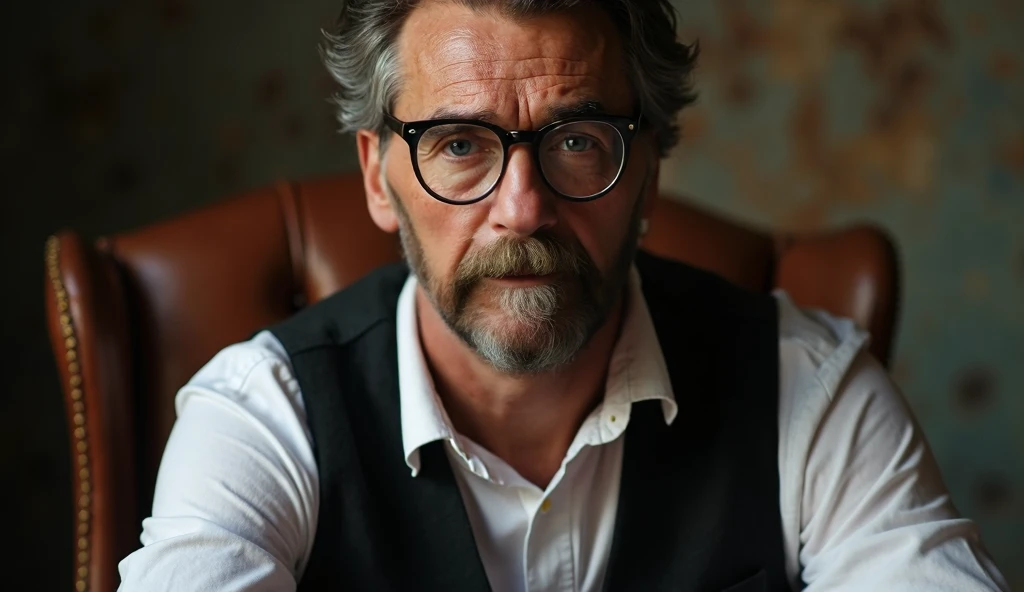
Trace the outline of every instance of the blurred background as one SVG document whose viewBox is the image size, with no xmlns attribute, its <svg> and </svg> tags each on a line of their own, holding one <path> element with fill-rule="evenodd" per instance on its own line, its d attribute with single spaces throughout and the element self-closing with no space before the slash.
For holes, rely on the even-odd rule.
<svg viewBox="0 0 1024 592">
<path fill-rule="evenodd" d="M 700 40 L 704 54 L 697 75 L 701 103 L 684 114 L 684 140 L 661 169 L 663 188 L 751 224 L 807 230 L 864 220 L 880 223 L 893 234 L 901 251 L 905 292 L 893 372 L 930 440 L 958 508 L 980 524 L 985 541 L 1015 589 L 1024 589 L 1024 207 L 1024 6 L 1020 0 L 775 0 L 767 1 L 677 0 L 681 35 Z M 0 394 L 0 501 L 17 543 L 4 556 L 6 589 L 58 590 L 70 588 L 72 536 L 68 448 L 62 399 L 43 319 L 43 245 L 49 233 L 70 226 L 89 238 L 137 227 L 281 178 L 314 176 L 357 169 L 352 138 L 339 136 L 326 98 L 333 88 L 315 52 L 320 28 L 330 25 L 340 5 L 337 0 L 293 2 L 164 0 L 72 2 L 57 0 L 45 3 L 5 2 L 3 8 L 0 156 L 4 192 L 0 204 L 0 258 L 4 271 L 0 296 L 0 372 L 8 381 Z"/>
</svg>

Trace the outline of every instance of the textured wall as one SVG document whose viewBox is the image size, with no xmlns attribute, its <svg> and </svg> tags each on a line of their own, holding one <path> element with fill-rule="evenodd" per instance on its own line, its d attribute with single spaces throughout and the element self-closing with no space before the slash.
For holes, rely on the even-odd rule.
<svg viewBox="0 0 1024 592">
<path fill-rule="evenodd" d="M 663 169 L 663 186 L 749 222 L 803 230 L 868 219 L 890 229 L 901 249 L 905 293 L 893 372 L 931 442 L 959 510 L 980 522 L 985 540 L 1018 589 L 1024 586 L 1024 381 L 1024 40 L 1024 4 L 1018 1 L 847 1 L 792 0 L 703 2 L 677 1 L 686 38 L 699 38 L 704 52 L 697 78 L 702 94 L 700 106 L 684 115 L 684 140 Z"/>
<path fill-rule="evenodd" d="M 751 222 L 809 229 L 866 217 L 890 228 L 901 245 L 906 276 L 906 298 L 895 373 L 930 438 L 959 507 L 980 522 L 990 546 L 1020 588 L 1024 575 L 1016 561 L 1024 552 L 1024 322 L 1024 82 L 1024 47 L 1015 35 L 1024 24 L 1020 1 L 978 0 L 968 3 L 788 1 L 738 2 L 679 0 L 684 33 L 701 39 L 705 53 L 698 75 L 702 104 L 686 116 L 686 139 L 663 169 L 665 187 Z M 89 237 L 131 228 L 283 176 L 305 176 L 354 169 L 352 142 L 335 135 L 326 96 L 331 88 L 314 52 L 318 29 L 334 18 L 336 0 L 302 2 L 169 0 L 76 2 L 59 0 L 43 4 L 4 2 L 0 21 L 8 25 L 0 38 L 3 192 L 0 202 L 0 250 L 5 272 L 0 298 L 0 371 L 7 381 L 0 395 L 0 465 L 5 476 L 1 499 L 20 543 L 1 562 L 27 583 L 11 589 L 65 589 L 70 579 L 70 500 L 64 418 L 41 313 L 42 247 L 47 233 L 70 225 Z"/>
</svg>

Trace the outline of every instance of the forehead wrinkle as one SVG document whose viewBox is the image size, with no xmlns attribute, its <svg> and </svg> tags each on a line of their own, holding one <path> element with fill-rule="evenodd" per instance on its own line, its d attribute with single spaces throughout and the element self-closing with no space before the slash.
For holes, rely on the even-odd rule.
<svg viewBox="0 0 1024 592">
<path fill-rule="evenodd" d="M 587 96 L 618 95 L 605 77 L 619 73 L 619 69 L 609 62 L 609 51 L 618 56 L 616 38 L 612 35 L 575 35 L 581 31 L 553 32 L 546 23 L 534 28 L 542 21 L 496 18 L 518 28 L 510 38 L 503 24 L 479 27 L 479 20 L 472 16 L 466 21 L 463 9 L 447 6 L 444 12 L 418 13 L 441 26 L 420 26 L 407 29 L 425 31 L 420 35 L 403 34 L 402 44 L 411 76 L 415 76 L 417 89 L 408 88 L 416 112 L 428 112 L 440 102 L 465 107 L 478 107 L 502 114 L 501 118 L 526 124 L 539 115 L 545 101 L 561 102 L 567 98 Z"/>
<path fill-rule="evenodd" d="M 562 84 L 556 84 L 544 88 L 534 89 L 525 93 L 527 99 L 534 98 L 541 98 L 541 100 L 552 98 L 557 102 L 548 105 L 537 123 L 541 125 L 554 121 L 557 117 L 551 114 L 558 111 L 558 108 L 564 106 L 560 100 L 574 96 L 593 97 L 594 93 L 586 93 L 585 90 L 578 87 L 572 87 Z"/>
<path fill-rule="evenodd" d="M 462 79 L 444 83 L 431 89 L 435 94 L 453 87 L 467 86 L 471 87 L 489 82 L 509 82 L 514 83 L 517 89 L 533 94 L 552 88 L 570 86 L 583 86 L 583 80 L 568 81 L 559 79 L 569 78 L 574 79 L 591 79 L 596 81 L 595 77 L 587 75 L 575 75 L 571 76 L 543 74 L 528 77 L 500 77 L 476 78 L 468 80 Z M 557 79 L 543 86 L 539 86 L 544 80 L 553 78 Z M 486 90 L 478 90 L 474 94 L 489 92 Z"/>
<path fill-rule="evenodd" d="M 550 56 L 534 56 L 532 57 L 490 58 L 476 58 L 454 61 L 441 68 L 441 72 L 453 67 L 463 66 L 467 64 L 488 65 L 492 66 L 496 69 L 506 64 L 517 66 L 521 69 L 526 68 L 538 61 L 561 65 L 560 71 L 552 73 L 567 74 L 575 74 L 573 65 L 585 71 L 589 65 L 585 60 L 565 58 Z"/>
<path fill-rule="evenodd" d="M 566 98 L 574 104 L 584 101 L 598 101 L 602 93 L 598 92 L 598 87 L 561 81 L 555 81 L 549 84 L 532 86 L 528 83 L 515 79 L 507 80 L 501 79 L 513 87 L 509 92 L 496 95 L 495 88 L 482 84 L 474 84 L 478 81 L 465 81 L 451 84 L 446 88 L 452 97 L 451 104 L 467 107 L 479 106 L 492 115 L 482 118 L 499 124 L 506 117 L 511 117 L 514 122 L 518 116 L 526 116 L 528 119 L 519 123 L 505 122 L 515 127 L 526 125 L 526 129 L 543 125 L 552 121 L 557 117 L 551 114 L 558 111 L 558 107 L 564 107 Z M 533 111 L 531 105 L 538 106 L 537 99 L 541 101 L 552 102 L 547 109 L 536 113 L 536 117 L 530 116 Z M 497 96 L 503 96 L 505 100 L 497 104 L 493 102 Z"/>
<path fill-rule="evenodd" d="M 557 76 L 574 78 L 592 76 L 588 71 L 590 66 L 586 61 L 549 57 L 499 59 L 479 58 L 454 62 L 437 69 L 442 89 L 454 81 L 465 80 L 493 81 L 500 80 L 520 80 L 548 76 Z"/>
</svg>

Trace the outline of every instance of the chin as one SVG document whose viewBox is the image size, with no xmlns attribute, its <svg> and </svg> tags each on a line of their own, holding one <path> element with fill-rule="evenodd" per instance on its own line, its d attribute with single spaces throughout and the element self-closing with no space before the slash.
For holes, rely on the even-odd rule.
<svg viewBox="0 0 1024 592">
<path fill-rule="evenodd" d="M 532 374 L 549 371 L 565 365 L 573 361 L 588 339 L 589 333 L 584 325 L 574 321 L 573 314 L 546 318 L 541 315 L 513 315 L 501 307 L 488 307 L 473 310 L 463 317 L 456 331 L 467 345 L 492 366 L 500 371 L 511 374 Z"/>
<path fill-rule="evenodd" d="M 579 344 L 570 344 L 551 334 L 542 335 L 536 332 L 519 334 L 514 334 L 504 330 L 499 331 L 477 328 L 467 335 L 467 342 L 477 355 L 496 369 L 507 374 L 535 374 L 550 371 L 568 364 L 577 356 Z"/>
<path fill-rule="evenodd" d="M 527 311 L 513 312 L 502 304 L 499 298 L 485 304 L 468 307 L 460 324 L 477 333 L 488 335 L 491 340 L 513 344 L 536 342 L 541 343 L 550 339 L 549 334 L 554 331 L 558 312 Z"/>
</svg>

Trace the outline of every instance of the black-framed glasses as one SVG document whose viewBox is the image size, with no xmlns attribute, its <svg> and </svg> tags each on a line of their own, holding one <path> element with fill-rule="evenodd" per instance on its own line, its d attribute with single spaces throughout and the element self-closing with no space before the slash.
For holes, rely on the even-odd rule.
<svg viewBox="0 0 1024 592">
<path fill-rule="evenodd" d="M 414 170 L 420 183 L 431 196 L 443 202 L 455 205 L 472 204 L 486 198 L 500 182 L 506 170 L 509 148 L 516 143 L 529 143 L 533 145 L 534 162 L 547 186 L 560 197 L 574 201 L 587 201 L 599 198 L 609 192 L 619 180 L 628 160 L 630 146 L 639 126 L 640 118 L 600 115 L 576 117 L 556 121 L 534 131 L 505 129 L 483 121 L 466 119 L 440 119 L 403 122 L 384 111 L 386 125 L 407 142 Z"/>
</svg>

